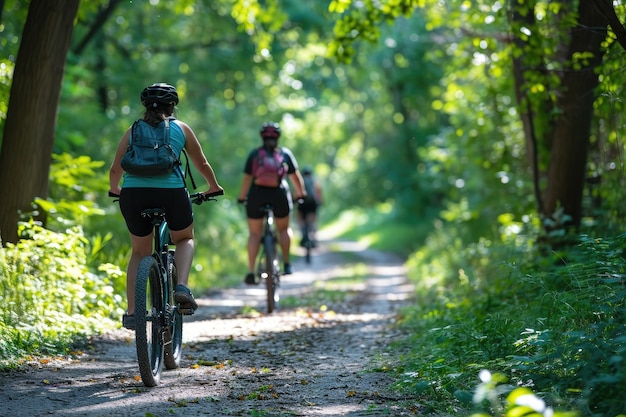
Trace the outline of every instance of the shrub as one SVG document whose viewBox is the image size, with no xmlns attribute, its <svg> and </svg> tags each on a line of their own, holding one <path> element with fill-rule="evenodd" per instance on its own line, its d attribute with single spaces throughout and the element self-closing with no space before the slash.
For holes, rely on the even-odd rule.
<svg viewBox="0 0 626 417">
<path fill-rule="evenodd" d="M 480 369 L 489 369 L 506 376 L 513 388 L 529 388 L 548 403 L 576 410 L 583 416 L 614 416 L 626 413 L 623 393 L 626 389 L 626 329 L 624 303 L 626 296 L 626 262 L 623 256 L 626 245 L 626 235 L 603 239 L 578 236 L 579 245 L 543 256 L 531 247 L 479 243 L 474 245 L 449 245 L 450 250 L 440 246 L 438 269 L 428 268 L 422 262 L 433 254 L 417 253 L 410 263 L 418 289 L 415 306 L 405 311 L 402 324 L 409 333 L 398 385 L 401 389 L 421 395 L 431 401 L 452 403 L 456 407 L 469 409 L 473 378 Z"/>
<path fill-rule="evenodd" d="M 118 267 L 106 264 L 93 271 L 88 268 L 88 243 L 80 227 L 69 228 L 65 233 L 51 232 L 31 221 L 20 224 L 21 240 L 16 244 L 8 244 L 0 250 L 0 286 L 5 307 L 0 314 L 0 355 L 5 365 L 17 357 L 28 354 L 46 354 L 59 353 L 67 349 L 76 335 L 88 335 L 112 326 L 111 317 L 120 313 L 121 297 L 113 292 L 112 280 L 122 275 Z"/>
</svg>

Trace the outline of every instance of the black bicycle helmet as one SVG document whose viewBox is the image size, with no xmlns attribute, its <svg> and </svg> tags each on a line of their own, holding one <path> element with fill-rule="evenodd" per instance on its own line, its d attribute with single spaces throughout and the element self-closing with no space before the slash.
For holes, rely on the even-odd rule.
<svg viewBox="0 0 626 417">
<path fill-rule="evenodd" d="M 265 122 L 262 126 L 260 130 L 260 134 L 263 139 L 268 138 L 279 138 L 281 134 L 281 130 L 279 124 L 274 122 L 269 121 L 271 122 Z"/>
<path fill-rule="evenodd" d="M 144 106 L 155 102 L 164 104 L 168 104 L 172 103 L 176 106 L 179 102 L 178 94 L 174 86 L 164 83 L 156 83 L 143 89 L 141 96 L 141 101 Z"/>
</svg>

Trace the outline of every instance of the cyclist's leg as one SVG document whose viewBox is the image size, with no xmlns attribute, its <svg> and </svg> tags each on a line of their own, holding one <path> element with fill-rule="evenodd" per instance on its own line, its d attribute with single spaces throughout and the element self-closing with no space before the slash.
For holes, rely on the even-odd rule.
<svg viewBox="0 0 626 417">
<path fill-rule="evenodd" d="M 170 229 L 171 238 L 176 247 L 175 256 L 174 256 L 178 277 L 178 283 L 187 286 L 188 284 L 188 280 L 195 249 L 194 244 L 194 240 L 193 223 L 185 229 L 175 231 Z"/>
<path fill-rule="evenodd" d="M 290 221 L 290 217 L 293 206 L 291 201 L 290 194 L 286 189 L 280 188 L 274 190 L 273 199 L 276 229 L 278 233 L 278 238 L 281 249 L 284 266 L 283 274 L 291 274 L 290 253 L 291 236 Z"/>
<path fill-rule="evenodd" d="M 193 310 L 197 309 L 197 305 L 188 286 L 189 275 L 194 254 L 194 229 L 193 214 L 187 191 L 183 188 L 178 189 L 162 190 L 162 196 L 164 200 L 163 205 L 165 209 L 172 242 L 176 247 L 174 258 L 177 270 L 178 284 L 175 290 L 175 301 L 182 304 L 188 304 Z"/>
<path fill-rule="evenodd" d="M 188 287 L 188 282 L 191 265 L 194 256 L 193 223 L 184 229 L 175 231 L 170 230 L 172 242 L 176 245 L 176 249 L 174 257 L 178 279 L 178 283 L 175 289 L 175 301 L 180 304 L 188 305 L 194 310 L 199 308 L 191 292 Z"/>
<path fill-rule="evenodd" d="M 248 261 L 249 273 L 254 271 L 256 259 L 259 251 L 260 243 L 263 231 L 263 219 L 249 218 L 247 219 L 249 230 L 249 235 L 247 247 L 248 253 Z"/>
<path fill-rule="evenodd" d="M 301 239 L 300 246 L 304 246 L 304 245 L 307 240 L 307 225 L 308 209 L 305 202 L 305 204 L 298 205 L 297 210 L 297 215 L 300 231 Z"/>
<path fill-rule="evenodd" d="M 128 264 L 126 285 L 127 303 L 128 304 L 127 311 L 128 315 L 134 315 L 134 308 L 136 275 L 140 261 L 146 256 L 152 255 L 152 246 L 153 232 L 148 235 L 146 236 L 136 236 L 131 234 L 132 253 Z"/>
<path fill-rule="evenodd" d="M 136 275 L 140 262 L 143 257 L 148 256 L 152 253 L 153 227 L 149 220 L 141 216 L 141 210 L 151 203 L 152 190 L 139 188 L 123 188 L 120 194 L 120 208 L 131 237 L 132 252 L 127 269 L 127 282 L 126 289 L 128 306 L 127 311 L 127 315 L 133 315 L 135 307 L 135 291 Z"/>
<path fill-rule="evenodd" d="M 285 217 L 275 218 L 275 222 L 278 234 L 278 238 L 281 249 L 283 262 L 285 265 L 285 269 L 284 273 L 291 273 L 290 268 L 290 254 L 291 234 L 291 230 L 289 226 L 289 216 Z"/>
<path fill-rule="evenodd" d="M 248 194 L 248 199 L 246 207 L 246 214 L 249 233 L 247 244 L 248 260 L 248 272 L 244 279 L 247 284 L 254 284 L 255 280 L 254 276 L 255 264 L 259 251 L 261 239 L 263 231 L 264 213 L 261 209 L 268 201 L 266 196 L 267 190 L 256 186 L 252 186 Z"/>
<path fill-rule="evenodd" d="M 296 215 L 298 223 L 299 228 L 301 232 L 302 239 L 304 240 L 305 236 L 304 235 L 306 219 L 306 211 L 303 205 L 299 205 L 296 211 Z"/>
<path fill-rule="evenodd" d="M 314 245 L 318 244 L 317 243 L 316 235 L 317 231 L 317 207 L 313 205 L 312 210 L 310 210 L 307 214 L 307 218 L 306 220 L 309 225 L 309 237 Z"/>
</svg>

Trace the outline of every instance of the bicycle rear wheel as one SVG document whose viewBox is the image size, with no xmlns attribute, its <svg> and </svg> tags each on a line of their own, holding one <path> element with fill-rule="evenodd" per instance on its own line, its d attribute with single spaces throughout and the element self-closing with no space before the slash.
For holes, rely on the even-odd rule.
<svg viewBox="0 0 626 417">
<path fill-rule="evenodd" d="M 170 268 L 171 287 L 169 292 L 170 296 L 168 313 L 171 317 L 169 329 L 167 332 L 164 347 L 164 364 L 167 369 L 174 369 L 179 368 L 182 355 L 182 337 L 183 317 L 175 307 L 175 303 L 173 299 L 174 290 L 178 282 L 176 266 L 174 260 L 174 252 L 169 250 L 168 257 L 168 264 Z"/>
<path fill-rule="evenodd" d="M 136 348 L 141 379 L 146 386 L 151 387 L 158 385 L 163 364 L 164 349 L 163 344 L 163 287 L 158 264 L 154 257 L 150 256 L 142 259 L 139 265 L 136 282 L 135 302 Z"/>
<path fill-rule="evenodd" d="M 267 312 L 268 314 L 273 312 L 275 308 L 275 282 L 274 278 L 275 274 L 274 272 L 275 266 L 274 262 L 276 257 L 276 249 L 274 243 L 274 238 L 271 234 L 266 234 L 263 239 L 265 262 L 265 279 L 267 294 Z"/>
</svg>

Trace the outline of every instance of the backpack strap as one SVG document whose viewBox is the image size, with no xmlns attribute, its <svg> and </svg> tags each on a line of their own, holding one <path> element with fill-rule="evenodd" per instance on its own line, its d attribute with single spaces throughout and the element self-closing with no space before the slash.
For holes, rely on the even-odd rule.
<svg viewBox="0 0 626 417">
<path fill-rule="evenodd" d="M 139 120 L 136 120 L 133 124 L 131 128 L 131 133 L 129 136 L 129 142 L 127 150 L 129 150 L 131 149 L 133 136 L 135 136 L 135 133 L 136 127 L 139 122 Z"/>
<path fill-rule="evenodd" d="M 187 153 L 184 148 L 181 151 L 185 158 L 185 169 L 183 172 L 182 166 L 182 162 L 179 157 L 177 170 L 182 179 L 185 186 L 186 186 L 186 181 L 187 175 L 191 181 L 192 186 L 194 191 L 196 188 L 196 184 L 193 178 L 191 170 L 189 164 L 189 158 Z M 166 145 L 169 146 L 170 136 L 170 120 L 176 120 L 176 118 L 170 115 L 165 121 L 165 129 Z"/>
<path fill-rule="evenodd" d="M 189 159 L 187 154 L 185 150 L 183 149 L 182 148 L 182 153 L 185 157 L 186 165 L 184 177 L 188 176 L 191 181 L 192 186 L 195 191 L 196 188 L 196 184 L 193 178 L 189 163 Z M 181 170 L 180 165 L 179 166 L 179 170 Z"/>
</svg>

